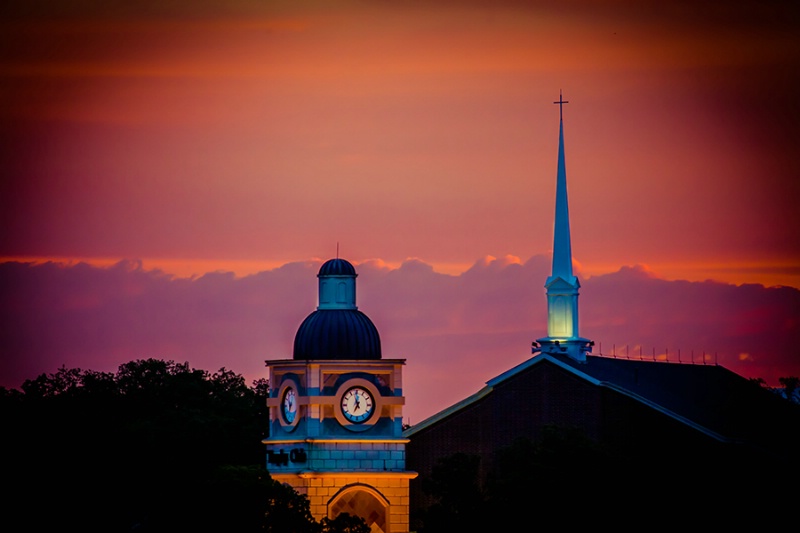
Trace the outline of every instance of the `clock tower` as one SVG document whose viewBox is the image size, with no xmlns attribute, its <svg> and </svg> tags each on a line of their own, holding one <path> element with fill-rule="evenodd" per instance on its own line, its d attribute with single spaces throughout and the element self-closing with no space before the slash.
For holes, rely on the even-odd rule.
<svg viewBox="0 0 800 533">
<path fill-rule="evenodd" d="M 379 333 L 372 322 L 356 305 L 356 270 L 348 261 L 337 258 L 323 263 L 318 274 L 318 306 L 301 324 L 295 336 L 293 358 L 268 361 L 270 392 L 267 402 L 270 420 L 269 438 L 265 439 L 267 468 L 273 479 L 289 484 L 310 500 L 311 511 L 316 520 L 344 513 L 363 517 L 374 533 L 407 533 L 409 529 L 409 481 L 417 475 L 405 469 L 405 446 L 408 441 L 402 437 L 402 407 L 404 403 L 402 380 L 403 359 L 382 359 Z"/>
</svg>

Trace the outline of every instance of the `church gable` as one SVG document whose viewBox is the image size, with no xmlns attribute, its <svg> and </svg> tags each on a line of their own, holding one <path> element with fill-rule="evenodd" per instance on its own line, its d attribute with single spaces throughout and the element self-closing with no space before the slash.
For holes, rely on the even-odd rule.
<svg viewBox="0 0 800 533">
<path fill-rule="evenodd" d="M 633 427 L 647 426 L 652 428 L 649 434 L 661 437 L 658 426 L 673 433 L 686 423 L 638 397 L 571 368 L 548 356 L 540 356 L 489 382 L 486 389 L 471 402 L 410 429 L 403 435 L 411 439 L 408 449 L 409 454 L 424 441 L 435 442 L 444 448 L 467 452 L 486 449 L 492 450 L 509 444 L 519 437 L 537 440 L 546 426 L 578 428 L 590 439 L 600 442 L 606 441 L 618 444 L 652 439 L 646 436 L 635 439 L 631 432 Z M 687 432 L 703 433 L 689 426 Z"/>
<path fill-rule="evenodd" d="M 520 439 L 538 442 L 550 427 L 576 432 L 615 456 L 625 457 L 627 461 L 650 461 L 652 457 L 667 456 L 678 462 L 685 455 L 703 457 L 718 453 L 724 443 L 631 394 L 626 393 L 548 356 L 538 356 L 490 382 L 484 391 L 459 408 L 409 429 L 405 434 L 410 440 L 406 450 L 408 463 L 419 473 L 419 479 L 411 482 L 412 508 L 423 508 L 431 503 L 420 488 L 440 460 L 458 453 L 480 456 L 479 475 L 485 480 L 491 471 L 498 452 L 511 446 Z"/>
</svg>

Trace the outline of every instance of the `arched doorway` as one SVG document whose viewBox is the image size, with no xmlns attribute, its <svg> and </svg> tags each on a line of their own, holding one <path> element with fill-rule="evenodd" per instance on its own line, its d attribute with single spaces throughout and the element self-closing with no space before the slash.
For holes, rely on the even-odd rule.
<svg viewBox="0 0 800 533">
<path fill-rule="evenodd" d="M 389 502 L 382 494 L 369 485 L 359 484 L 344 486 L 328 503 L 328 517 L 332 519 L 342 513 L 346 513 L 363 518 L 370 527 L 372 533 L 390 533 L 388 518 Z"/>
</svg>

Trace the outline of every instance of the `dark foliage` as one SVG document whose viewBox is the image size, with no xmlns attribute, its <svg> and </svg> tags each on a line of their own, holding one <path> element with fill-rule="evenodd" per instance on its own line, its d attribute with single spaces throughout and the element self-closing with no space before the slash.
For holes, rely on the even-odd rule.
<svg viewBox="0 0 800 533">
<path fill-rule="evenodd" d="M 4 479 L 10 491 L 5 519 L 10 531 L 68 530 L 113 532 L 132 531 L 150 532 L 213 531 L 238 532 L 261 531 L 318 533 L 322 528 L 311 517 L 307 498 L 271 479 L 265 467 L 263 440 L 267 426 L 266 399 L 268 384 L 262 379 L 247 387 L 242 377 L 224 368 L 213 374 L 169 361 L 151 359 L 134 361 L 121 366 L 116 374 L 63 368 L 24 383 L 21 391 L 0 389 L 0 412 L 5 423 L 3 446 L 7 463 Z M 357 529 L 329 529 L 331 533 L 357 532 Z"/>
<path fill-rule="evenodd" d="M 341 513 L 335 519 L 323 518 L 320 523 L 321 527 L 321 533 L 370 533 L 371 529 L 364 520 L 359 517 L 354 516 L 347 513 Z"/>
<path fill-rule="evenodd" d="M 788 474 L 794 483 L 797 463 L 769 463 L 741 448 L 722 446 L 714 456 L 699 456 L 691 449 L 665 456 L 648 453 L 620 455 L 616 450 L 606 449 L 585 437 L 581 430 L 551 426 L 545 428 L 540 440 L 519 439 L 496 454 L 485 478 L 479 476 L 480 457 L 457 453 L 441 460 L 428 478 L 422 480 L 423 487 L 437 502 L 411 518 L 419 533 L 438 533 L 452 531 L 517 531 L 532 530 L 540 517 L 547 516 L 570 528 L 586 528 L 612 523 L 616 528 L 637 529 L 644 523 L 670 527 L 691 523 L 698 526 L 731 527 L 755 520 L 784 523 L 796 500 L 794 492 L 785 489 L 782 479 Z"/>
</svg>

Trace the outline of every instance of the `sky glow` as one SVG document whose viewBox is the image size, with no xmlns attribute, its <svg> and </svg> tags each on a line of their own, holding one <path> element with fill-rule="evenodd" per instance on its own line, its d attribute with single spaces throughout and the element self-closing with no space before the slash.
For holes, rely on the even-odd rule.
<svg viewBox="0 0 800 533">
<path fill-rule="evenodd" d="M 29 263 L 64 262 L 76 276 L 82 262 L 111 269 L 121 260 L 180 279 L 200 281 L 206 273 L 234 272 L 240 281 L 334 256 L 339 245 L 341 258 L 416 282 L 453 285 L 486 268 L 507 276 L 551 254 L 558 136 L 558 95 L 563 89 L 566 165 L 575 274 L 581 279 L 581 334 L 605 336 L 614 326 L 591 314 L 591 278 L 600 286 L 629 275 L 703 290 L 707 279 L 748 293 L 748 284 L 776 287 L 800 288 L 800 187 L 797 141 L 800 50 L 798 9 L 786 3 L 606 2 L 444 2 L 440 3 L 288 2 L 35 2 L 12 0 L 0 25 L 0 164 L 5 172 L 0 187 L 0 261 Z M 516 289 L 530 292 L 525 342 L 543 335 L 544 277 Z M 782 332 L 797 331 L 798 309 L 782 303 L 751 311 L 773 316 Z M 21 343 L 2 356 L 8 361 L 41 358 L 29 371 L 51 371 L 58 354 L 32 353 Z M 509 367 L 503 359 L 490 368 L 478 363 L 469 384 L 454 388 L 459 394 Z M 7 299 L 5 311 L 32 328 L 40 309 Z M 665 325 L 657 348 L 700 343 L 702 327 L 674 340 Z M 628 316 L 625 345 L 656 337 L 653 324 L 639 331 Z M 475 294 L 486 308 L 507 317 L 502 297 L 487 290 Z M 755 361 L 772 356 L 756 346 L 740 351 L 730 342 L 726 358 L 747 351 Z M 439 354 L 447 343 L 425 347 L 422 340 L 394 346 Z M 145 351 L 157 355 L 186 341 L 176 337 Z M 396 336 L 390 312 L 378 327 L 388 341 Z M 315 277 L 297 282 L 296 289 L 314 295 Z M 286 325 L 292 335 L 313 301 Z M 740 333 L 717 325 L 709 329 L 729 338 Z M 799 371 L 784 359 L 774 372 Z M 247 356 L 264 360 L 254 343 Z M 444 328 L 437 335 L 459 335 L 465 332 Z"/>
</svg>

